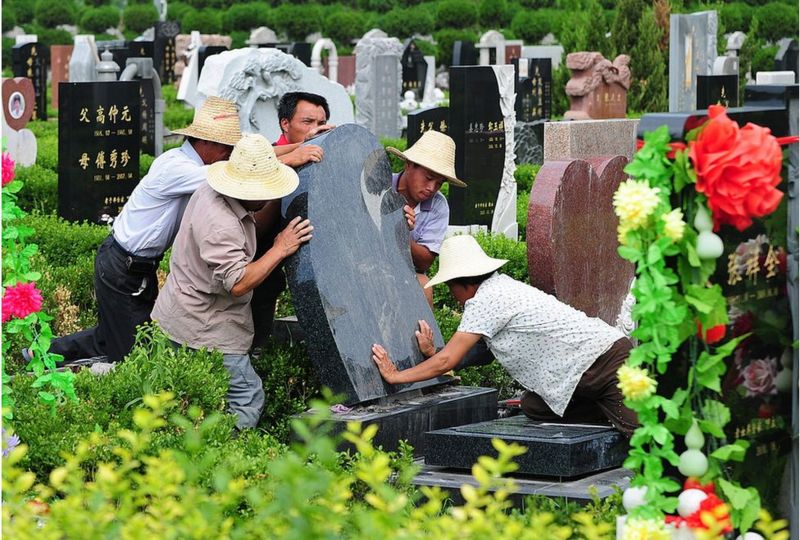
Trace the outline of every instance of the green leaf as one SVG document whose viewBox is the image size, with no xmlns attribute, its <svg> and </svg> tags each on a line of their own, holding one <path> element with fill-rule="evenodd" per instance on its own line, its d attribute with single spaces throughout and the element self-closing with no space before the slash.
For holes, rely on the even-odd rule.
<svg viewBox="0 0 800 540">
<path fill-rule="evenodd" d="M 740 462 L 744 460 L 747 448 L 750 444 L 745 441 L 737 441 L 736 443 L 723 446 L 711 453 L 711 456 L 722 461 L 736 461 Z"/>
<path fill-rule="evenodd" d="M 640 259 L 641 255 L 640 251 L 634 248 L 627 246 L 620 245 L 618 248 L 618 253 L 620 257 L 624 259 L 635 263 Z"/>
<path fill-rule="evenodd" d="M 38 394 L 40 400 L 46 404 L 50 404 L 54 403 L 56 399 L 55 395 L 49 392 L 45 391 L 40 391 Z"/>
<path fill-rule="evenodd" d="M 719 486 L 733 508 L 739 510 L 744 508 L 753 502 L 753 495 L 750 491 L 724 479 L 720 478 L 719 481 Z"/>
<path fill-rule="evenodd" d="M 707 420 L 699 420 L 698 424 L 701 430 L 713 436 L 718 438 L 722 438 L 725 436 L 724 432 L 721 427 L 714 423 Z"/>
</svg>

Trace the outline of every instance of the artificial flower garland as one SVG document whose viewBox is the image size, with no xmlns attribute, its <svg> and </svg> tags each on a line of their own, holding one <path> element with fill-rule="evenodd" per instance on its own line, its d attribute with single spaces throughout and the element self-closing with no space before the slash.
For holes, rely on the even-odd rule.
<svg viewBox="0 0 800 540">
<path fill-rule="evenodd" d="M 727 303 L 720 286 L 708 283 L 724 245 L 715 233 L 725 223 L 741 230 L 777 209 L 783 195 L 777 188 L 781 181 L 782 151 L 768 129 L 749 124 L 741 128 L 727 116 L 724 107 L 710 106 L 708 123 L 689 135 L 688 148 L 674 150 L 666 126 L 646 135 L 644 143 L 625 170 L 633 178 L 621 184 L 612 201 L 618 220 L 619 255 L 635 264 L 637 277 L 633 292 L 637 302 L 632 315 L 639 325 L 633 336 L 640 341 L 618 373 L 619 385 L 628 406 L 637 412 L 641 426 L 634 432 L 625 466 L 637 473 L 623 500 L 629 514 L 625 528 L 625 539 L 671 537 L 665 525 L 690 528 L 699 537 L 715 538 L 736 528 L 746 532 L 759 517 L 760 497 L 755 487 L 746 488 L 725 477 L 724 461 L 742 461 L 749 443 L 743 440 L 720 446 L 715 439 L 724 439 L 723 428 L 731 418 L 728 408 L 716 398 L 721 394 L 721 380 L 726 370 L 724 360 L 748 334 L 742 334 L 712 350 L 709 345 L 723 339 L 728 321 Z M 665 373 L 672 358 L 688 339 L 691 363 L 686 388 L 679 388 L 670 399 L 657 393 L 656 375 Z M 664 460 L 688 477 L 680 497 L 669 496 L 682 488 L 675 480 L 664 476 Z M 674 436 L 684 434 L 687 450 L 678 456 Z M 700 478 L 708 487 L 705 491 L 694 489 Z M 679 515 L 664 521 L 664 515 L 679 510 Z M 704 432 L 714 441 L 710 447 L 705 444 Z M 716 448 L 707 456 L 705 448 Z M 680 198 L 680 206 L 671 205 Z"/>
</svg>

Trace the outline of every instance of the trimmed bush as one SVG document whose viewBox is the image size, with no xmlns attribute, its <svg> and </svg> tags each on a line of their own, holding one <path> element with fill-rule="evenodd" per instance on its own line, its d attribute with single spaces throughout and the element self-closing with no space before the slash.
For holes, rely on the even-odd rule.
<svg viewBox="0 0 800 540">
<path fill-rule="evenodd" d="M 244 31 L 248 32 L 252 29 L 262 26 L 270 26 L 269 8 L 260 3 L 246 3 L 232 5 L 225 13 L 224 18 L 224 26 L 227 31 Z"/>
<path fill-rule="evenodd" d="M 730 33 L 738 30 L 746 32 L 750 26 L 751 20 L 755 13 L 755 9 L 751 6 L 743 2 L 734 2 L 730 3 L 724 3 L 718 6 L 720 18 L 724 26 Z"/>
<path fill-rule="evenodd" d="M 3 3 L 3 17 L 5 17 L 7 9 L 13 11 L 14 16 L 16 19 L 16 24 L 21 25 L 32 22 L 35 17 L 35 2 L 28 0 L 14 0 L 13 2 L 9 1 Z"/>
<path fill-rule="evenodd" d="M 479 7 L 479 20 L 481 25 L 485 28 L 500 27 L 504 27 L 508 26 L 512 16 L 506 0 L 481 0 Z"/>
<path fill-rule="evenodd" d="M 776 42 L 783 38 L 792 38 L 797 39 L 798 17 L 797 5 L 793 7 L 783 3 L 776 2 L 772 2 L 758 8 L 755 16 L 759 21 L 759 37 L 769 41 Z"/>
<path fill-rule="evenodd" d="M 468 0 L 442 0 L 438 5 L 436 24 L 437 29 L 463 29 L 471 27 L 477 24 L 479 16 L 478 7 L 472 2 Z"/>
<path fill-rule="evenodd" d="M 383 16 L 380 20 L 379 27 L 391 36 L 395 36 L 401 38 L 408 38 L 415 34 L 426 35 L 433 32 L 435 24 L 434 17 L 424 10 L 414 8 L 410 9 L 394 8 Z"/>
<path fill-rule="evenodd" d="M 37 0 L 35 7 L 35 17 L 36 23 L 46 28 L 54 28 L 59 25 L 64 24 L 75 24 L 76 10 L 74 3 L 70 0 Z"/>
<path fill-rule="evenodd" d="M 112 6 L 105 6 L 96 8 L 90 8 L 85 11 L 81 17 L 80 22 L 81 29 L 89 33 L 98 34 L 105 32 L 108 28 L 115 28 L 119 25 L 120 19 L 120 11 L 116 8 Z"/>
<path fill-rule="evenodd" d="M 178 2 L 172 3 L 171 1 L 168 5 L 168 13 L 167 17 L 169 21 L 170 20 L 180 21 L 186 13 L 193 10 L 194 8 L 188 4 L 183 2 Z"/>
<path fill-rule="evenodd" d="M 273 20 L 276 32 L 285 32 L 290 40 L 303 41 L 310 34 L 323 30 L 323 20 L 324 12 L 319 6 L 313 5 L 305 5 L 283 4 L 273 11 Z"/>
<path fill-rule="evenodd" d="M 44 214 L 53 214 L 57 212 L 58 198 L 58 174 L 54 171 L 43 167 L 37 164 L 33 164 L 29 167 L 17 167 L 16 172 L 16 178 L 24 182 L 24 186 L 18 194 L 18 204 L 25 212 L 37 211 Z"/>
<path fill-rule="evenodd" d="M 325 21 L 325 33 L 338 44 L 350 44 L 352 40 L 360 38 L 365 31 L 367 19 L 362 12 L 356 11 L 338 10 L 328 15 Z"/>
<path fill-rule="evenodd" d="M 514 175 L 517 185 L 518 193 L 522 194 L 525 193 L 529 193 L 536 177 L 542 165 L 521 164 L 517 166 Z"/>
<path fill-rule="evenodd" d="M 455 42 L 460 40 L 476 42 L 479 36 L 473 31 L 467 30 L 443 29 L 438 31 L 433 35 L 437 43 L 437 64 L 448 66 L 452 63 L 453 46 Z"/>
<path fill-rule="evenodd" d="M 126 30 L 131 32 L 140 33 L 155 25 L 158 20 L 158 13 L 153 4 L 145 4 L 143 5 L 130 5 L 126 7 L 123 13 L 123 19 Z"/>
<path fill-rule="evenodd" d="M 155 157 L 151 155 L 147 154 L 140 154 L 139 171 L 140 175 L 140 179 L 146 175 L 155 159 Z"/>
<path fill-rule="evenodd" d="M 17 24 L 17 20 L 14 11 L 10 8 L 6 8 L 2 15 L 2 32 L 4 33 L 12 30 Z"/>
<path fill-rule="evenodd" d="M 357 4 L 359 8 L 367 11 L 371 11 L 380 13 L 384 13 L 389 11 L 396 6 L 403 3 L 395 0 L 358 0 Z"/>
<path fill-rule="evenodd" d="M 775 68 L 775 57 L 778 51 L 778 45 L 772 45 L 770 46 L 764 46 L 757 49 L 754 53 L 752 61 L 752 72 L 754 76 L 759 71 L 773 71 Z"/>
<path fill-rule="evenodd" d="M 543 37 L 552 31 L 557 35 L 560 28 L 564 13 L 558 10 L 546 9 L 541 9 L 534 11 L 528 11 L 522 10 L 518 11 L 511 22 L 511 29 L 517 38 L 532 43 L 539 43 Z"/>
<path fill-rule="evenodd" d="M 49 266 L 56 267 L 64 267 L 72 265 L 75 261 L 83 257 L 93 257 L 101 243 L 108 235 L 109 231 L 106 226 L 96 225 L 85 223 L 71 223 L 55 215 L 46 215 L 32 214 L 22 219 L 22 224 L 32 228 L 36 231 L 30 238 L 30 242 L 39 245 L 39 252 Z"/>
<path fill-rule="evenodd" d="M 222 17 L 219 11 L 207 9 L 201 10 L 193 10 L 186 13 L 181 20 L 181 27 L 198 31 L 202 34 L 219 34 L 222 30 Z"/>
</svg>

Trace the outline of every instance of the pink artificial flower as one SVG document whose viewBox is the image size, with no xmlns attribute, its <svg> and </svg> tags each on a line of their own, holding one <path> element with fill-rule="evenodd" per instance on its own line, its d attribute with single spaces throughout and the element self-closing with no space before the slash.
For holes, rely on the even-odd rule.
<svg viewBox="0 0 800 540">
<path fill-rule="evenodd" d="M 15 162 L 13 161 L 8 153 L 2 153 L 2 186 L 4 187 L 11 182 L 12 182 L 15 176 Z"/>
<path fill-rule="evenodd" d="M 41 309 L 43 299 L 40 291 L 36 288 L 35 283 L 17 283 L 16 286 L 6 287 L 2 301 L 2 319 L 4 323 L 12 317 L 23 318 L 32 313 L 37 312 Z"/>
<path fill-rule="evenodd" d="M 741 371 L 744 379 L 742 384 L 746 391 L 747 397 L 752 397 L 777 394 L 777 389 L 774 382 L 775 377 L 777 374 L 777 359 L 773 357 L 753 360 Z"/>
</svg>

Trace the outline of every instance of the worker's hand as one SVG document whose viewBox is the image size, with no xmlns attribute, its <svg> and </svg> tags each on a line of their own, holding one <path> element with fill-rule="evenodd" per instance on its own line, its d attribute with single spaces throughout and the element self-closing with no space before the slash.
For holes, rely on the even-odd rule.
<svg viewBox="0 0 800 540">
<path fill-rule="evenodd" d="M 415 228 L 415 224 L 416 216 L 412 207 L 408 205 L 404 205 L 403 210 L 404 214 L 409 230 L 413 230 Z"/>
<path fill-rule="evenodd" d="M 309 220 L 298 216 L 291 220 L 285 229 L 279 233 L 275 239 L 273 246 L 283 258 L 285 258 L 295 253 L 303 243 L 308 242 L 312 237 L 311 233 L 313 230 Z"/>
<path fill-rule="evenodd" d="M 374 344 L 372 347 L 373 358 L 381 374 L 385 381 L 391 384 L 396 383 L 399 373 L 395 365 L 391 360 L 386 350 L 380 344 Z"/>
<path fill-rule="evenodd" d="M 306 136 L 305 140 L 307 141 L 318 135 L 333 129 L 337 126 L 330 124 L 324 124 L 319 126 L 318 126 L 311 129 Z"/>
<path fill-rule="evenodd" d="M 314 145 L 301 145 L 293 151 L 286 155 L 287 160 L 287 164 L 294 167 L 298 167 L 310 162 L 319 162 L 322 160 L 324 153 L 321 147 Z"/>
<path fill-rule="evenodd" d="M 418 321 L 420 329 L 414 333 L 415 334 L 420 352 L 428 359 L 436 353 L 435 346 L 433 340 L 433 332 L 428 323 L 424 320 L 420 320 Z"/>
</svg>

